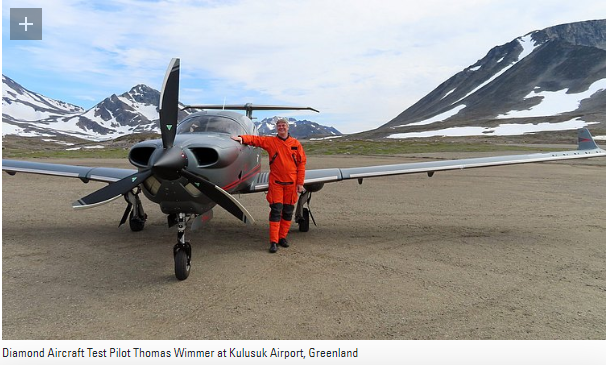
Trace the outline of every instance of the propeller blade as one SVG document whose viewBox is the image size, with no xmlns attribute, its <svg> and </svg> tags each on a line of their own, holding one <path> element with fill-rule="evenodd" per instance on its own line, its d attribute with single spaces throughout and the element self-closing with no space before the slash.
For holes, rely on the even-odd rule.
<svg viewBox="0 0 606 370">
<path fill-rule="evenodd" d="M 220 206 L 240 220 L 247 224 L 251 224 L 255 222 L 253 218 L 243 205 L 237 201 L 234 197 L 218 186 L 186 170 L 182 170 L 181 174 L 185 177 L 199 190 L 205 195 Z"/>
<path fill-rule="evenodd" d="M 126 177 L 114 183 L 112 183 L 72 203 L 72 207 L 76 209 L 83 209 L 101 205 L 114 200 L 126 193 L 140 184 L 148 178 L 151 174 L 151 170 L 135 174 Z"/>
<path fill-rule="evenodd" d="M 165 76 L 160 97 L 159 108 L 160 124 L 163 146 L 166 149 L 171 148 L 173 145 L 176 132 L 178 117 L 179 83 L 180 58 L 173 58 L 169 65 Z"/>
</svg>

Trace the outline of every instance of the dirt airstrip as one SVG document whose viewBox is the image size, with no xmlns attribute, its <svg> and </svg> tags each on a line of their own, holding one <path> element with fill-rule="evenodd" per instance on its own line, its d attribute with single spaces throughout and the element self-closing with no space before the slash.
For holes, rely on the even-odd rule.
<svg viewBox="0 0 606 370">
<path fill-rule="evenodd" d="M 99 183 L 82 184 L 79 180 L 33 175 L 2 176 L 2 339 L 14 339 L 606 339 L 606 158 L 582 161 L 535 164 L 437 173 L 432 179 L 424 175 L 399 176 L 329 184 L 312 198 L 312 210 L 318 224 L 302 234 L 294 226 L 290 235 L 291 247 L 272 255 L 267 252 L 267 204 L 262 193 L 238 197 L 258 222 L 247 228 L 221 209 L 215 209 L 215 217 L 204 229 L 186 233 L 193 246 L 193 270 L 188 280 L 180 282 L 174 278 L 172 250 L 177 230 L 167 228 L 166 219 L 155 204 L 143 200 L 149 218 L 144 231 L 134 234 L 128 227 L 116 228 L 125 206 L 122 200 L 85 211 L 72 211 L 70 203 L 103 185 Z M 365 166 L 415 160 L 401 157 L 310 156 L 308 168 Z M 125 160 L 70 160 L 74 164 L 129 167 Z"/>
</svg>

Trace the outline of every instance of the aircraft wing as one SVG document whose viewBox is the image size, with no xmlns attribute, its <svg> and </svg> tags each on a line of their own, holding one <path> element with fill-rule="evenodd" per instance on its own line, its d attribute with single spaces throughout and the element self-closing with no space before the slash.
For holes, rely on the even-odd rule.
<svg viewBox="0 0 606 370">
<path fill-rule="evenodd" d="M 422 162 L 363 167 L 322 169 L 306 170 L 305 184 L 308 185 L 328 183 L 352 179 L 361 179 L 374 177 L 421 173 L 426 173 L 430 176 L 439 171 L 456 170 L 527 163 L 606 156 L 606 151 L 598 147 L 587 129 L 580 129 L 578 135 L 578 148 L 572 151 L 568 151 L 502 156 Z M 251 186 L 250 192 L 266 191 L 269 185 L 267 172 L 261 172 Z"/>
<path fill-rule="evenodd" d="M 33 162 L 2 159 L 2 171 L 6 172 L 11 175 L 18 173 L 27 173 L 56 176 L 78 178 L 84 182 L 93 181 L 98 181 L 102 182 L 113 183 L 138 172 L 134 169 L 107 168 L 105 167 L 89 167 L 73 165 Z"/>
</svg>

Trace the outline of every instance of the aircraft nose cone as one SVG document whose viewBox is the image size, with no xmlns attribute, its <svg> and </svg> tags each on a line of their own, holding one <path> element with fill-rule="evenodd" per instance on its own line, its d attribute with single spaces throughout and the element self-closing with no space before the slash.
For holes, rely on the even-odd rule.
<svg viewBox="0 0 606 370">
<path fill-rule="evenodd" d="M 163 179 L 172 180 L 177 180 L 180 176 L 180 170 L 187 166 L 188 162 L 187 156 L 185 154 L 180 148 L 172 147 L 165 152 L 153 165 L 152 170 L 155 175 Z"/>
</svg>

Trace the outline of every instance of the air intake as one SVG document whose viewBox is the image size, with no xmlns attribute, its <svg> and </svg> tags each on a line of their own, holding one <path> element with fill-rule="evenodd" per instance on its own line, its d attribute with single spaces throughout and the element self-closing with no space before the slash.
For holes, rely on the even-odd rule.
<svg viewBox="0 0 606 370">
<path fill-rule="evenodd" d="M 218 162 L 219 158 L 218 152 L 214 149 L 210 148 L 191 148 L 190 150 L 194 155 L 198 166 L 210 166 Z"/>
<path fill-rule="evenodd" d="M 156 147 L 136 147 L 131 150 L 129 154 L 129 159 L 132 164 L 138 167 L 148 167 L 150 163 L 150 159 L 152 155 L 156 149 Z"/>
</svg>

